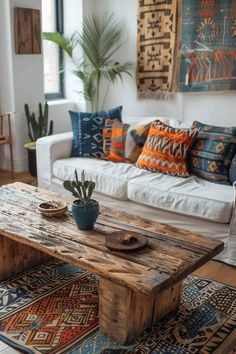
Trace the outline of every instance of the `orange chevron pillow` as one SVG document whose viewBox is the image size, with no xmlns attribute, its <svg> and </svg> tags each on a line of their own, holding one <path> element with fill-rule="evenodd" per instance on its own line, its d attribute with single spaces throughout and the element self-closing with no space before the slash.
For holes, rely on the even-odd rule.
<svg viewBox="0 0 236 354">
<path fill-rule="evenodd" d="M 152 171 L 176 176 L 187 177 L 189 176 L 186 159 L 187 159 L 188 152 L 194 141 L 198 133 L 198 129 L 181 129 L 173 128 L 158 120 L 152 123 L 147 139 L 141 154 L 138 159 L 136 165 L 137 167 L 146 169 Z"/>
</svg>

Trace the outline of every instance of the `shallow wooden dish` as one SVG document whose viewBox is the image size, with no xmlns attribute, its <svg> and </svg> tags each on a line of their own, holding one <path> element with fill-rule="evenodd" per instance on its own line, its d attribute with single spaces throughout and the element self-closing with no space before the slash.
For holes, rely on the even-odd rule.
<svg viewBox="0 0 236 354">
<path fill-rule="evenodd" d="M 44 217 L 59 217 L 65 215 L 66 211 L 67 213 L 68 208 L 66 204 L 66 203 L 60 201 L 50 200 L 51 201 L 46 201 L 41 203 L 38 205 L 38 209 Z"/>
<path fill-rule="evenodd" d="M 105 242 L 106 247 L 113 251 L 124 251 L 129 252 L 141 249 L 146 247 L 148 243 L 148 238 L 143 235 L 135 232 L 127 231 L 118 231 L 106 236 L 106 244 Z"/>
</svg>

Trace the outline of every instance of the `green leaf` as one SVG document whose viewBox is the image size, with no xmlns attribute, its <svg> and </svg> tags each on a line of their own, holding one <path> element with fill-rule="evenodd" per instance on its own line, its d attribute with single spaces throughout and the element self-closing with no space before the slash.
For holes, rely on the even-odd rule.
<svg viewBox="0 0 236 354">
<path fill-rule="evenodd" d="M 62 34 L 58 32 L 44 32 L 43 35 L 43 39 L 46 40 L 50 41 L 57 44 L 60 48 L 61 48 L 72 58 L 73 50 L 76 44 L 74 40 L 74 36 L 70 37 L 67 37 Z"/>
</svg>

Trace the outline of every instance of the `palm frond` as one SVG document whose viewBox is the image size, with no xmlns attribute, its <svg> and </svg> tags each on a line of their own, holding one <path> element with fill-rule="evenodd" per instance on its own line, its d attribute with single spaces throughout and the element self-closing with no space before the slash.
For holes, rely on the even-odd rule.
<svg viewBox="0 0 236 354">
<path fill-rule="evenodd" d="M 56 32 L 44 32 L 43 35 L 43 39 L 53 42 L 59 46 L 61 48 L 66 51 L 67 54 L 71 57 L 72 57 L 74 47 L 76 46 L 75 37 L 72 35 L 71 37 L 67 37 L 60 33 Z"/>
</svg>

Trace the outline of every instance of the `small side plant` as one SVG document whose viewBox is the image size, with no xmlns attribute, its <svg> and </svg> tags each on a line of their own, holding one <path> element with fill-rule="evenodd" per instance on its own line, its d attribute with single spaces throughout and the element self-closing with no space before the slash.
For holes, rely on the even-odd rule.
<svg viewBox="0 0 236 354">
<path fill-rule="evenodd" d="M 39 115 L 37 119 L 35 113 L 31 113 L 28 104 L 25 104 L 24 106 L 28 129 L 28 135 L 31 142 L 24 145 L 25 149 L 26 148 L 34 147 L 36 143 L 37 139 L 38 139 L 45 136 L 52 135 L 53 133 L 53 121 L 48 122 L 48 104 L 49 103 L 45 102 L 44 107 L 44 109 L 41 103 L 39 103 Z"/>
<path fill-rule="evenodd" d="M 88 205 L 94 202 L 93 198 L 92 200 L 92 195 L 95 188 L 95 182 L 91 181 L 85 179 L 85 174 L 84 170 L 82 171 L 81 176 L 81 180 L 78 179 L 78 175 L 76 169 L 75 171 L 75 180 L 71 181 L 72 180 L 68 180 L 64 181 L 63 185 L 65 189 L 72 193 L 72 194 L 77 200 L 73 203 L 79 204 Z"/>
</svg>

